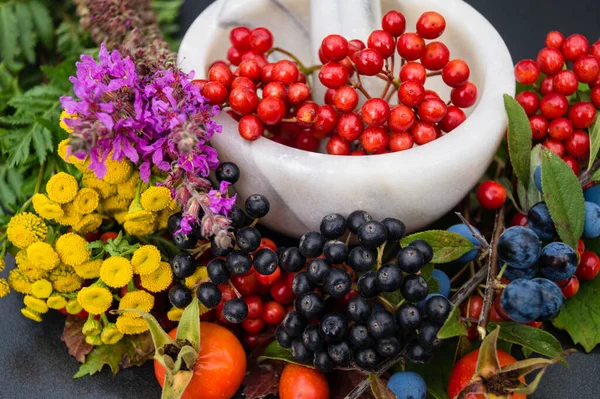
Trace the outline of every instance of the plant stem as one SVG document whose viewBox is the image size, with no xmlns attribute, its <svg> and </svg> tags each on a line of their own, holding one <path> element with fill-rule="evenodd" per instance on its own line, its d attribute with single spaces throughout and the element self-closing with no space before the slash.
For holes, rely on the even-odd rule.
<svg viewBox="0 0 600 399">
<path fill-rule="evenodd" d="M 384 374 L 387 370 L 395 364 L 404 359 L 405 355 L 404 349 L 401 353 L 394 357 L 387 360 L 383 363 L 378 366 L 373 373 L 379 377 Z M 370 381 L 368 377 L 362 380 L 359 384 L 358 383 L 355 387 L 344 399 L 356 399 L 360 398 L 363 393 L 368 389 L 370 385 Z"/>
<path fill-rule="evenodd" d="M 589 169 L 585 171 L 580 175 L 579 180 L 582 186 L 584 186 L 590 183 L 592 174 L 600 167 L 600 158 L 598 158 L 592 165 Z"/>
<path fill-rule="evenodd" d="M 451 278 L 450 283 L 452 283 L 456 281 L 463 273 L 469 269 L 470 265 L 471 262 L 470 262 L 466 264 Z"/>
<path fill-rule="evenodd" d="M 436 71 L 427 73 L 426 76 L 427 77 L 438 76 L 442 74 L 442 73 L 441 69 L 440 71 Z"/>
<path fill-rule="evenodd" d="M 460 306 L 464 301 L 470 297 L 473 292 L 477 289 L 480 283 L 484 281 L 487 275 L 487 265 L 480 269 L 477 273 L 462 286 L 461 286 L 451 299 L 451 302 L 456 306 Z"/>
<path fill-rule="evenodd" d="M 299 59 L 299 58 L 290 52 L 286 50 L 282 49 L 278 47 L 274 47 L 266 52 L 265 56 L 267 57 L 274 52 L 278 52 L 287 56 L 291 58 L 298 66 L 300 70 L 303 74 L 307 75 L 317 70 L 322 66 L 318 65 L 314 65 L 307 68 Z"/>
</svg>

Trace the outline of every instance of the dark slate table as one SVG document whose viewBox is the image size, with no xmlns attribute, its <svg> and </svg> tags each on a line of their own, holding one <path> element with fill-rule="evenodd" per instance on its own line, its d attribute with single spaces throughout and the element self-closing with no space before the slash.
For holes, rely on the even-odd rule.
<svg viewBox="0 0 600 399">
<path fill-rule="evenodd" d="M 76 380 L 71 379 L 79 367 L 77 362 L 69 356 L 64 345 L 60 340 L 63 326 L 63 317 L 55 312 L 45 316 L 43 323 L 34 323 L 21 316 L 19 310 L 22 306 L 21 295 L 11 295 L 0 300 L 0 399 L 77 398 L 101 399 L 124 398 L 160 398 L 160 389 L 154 378 L 151 363 L 139 368 L 125 370 L 113 377 L 108 369 L 94 376 Z M 514 59 L 534 58 L 543 43 L 546 32 L 555 29 L 567 34 L 581 32 L 593 41 L 600 36 L 600 3 L 596 0 L 574 0 L 570 1 L 554 0 L 467 0 L 495 25 L 506 41 Z M 600 397 L 600 351 L 596 350 L 587 356 L 580 352 L 570 357 L 568 369 L 558 366 L 551 368 L 545 376 L 541 387 L 532 399 L 594 399 Z M 207 0 L 186 0 L 181 19 L 183 31 L 211 1 Z M 559 335 L 565 346 L 571 345 L 568 336 Z"/>
</svg>

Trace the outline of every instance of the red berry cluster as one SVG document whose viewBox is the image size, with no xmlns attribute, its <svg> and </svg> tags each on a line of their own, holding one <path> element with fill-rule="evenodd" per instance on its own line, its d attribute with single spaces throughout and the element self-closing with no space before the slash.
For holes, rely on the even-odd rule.
<svg viewBox="0 0 600 399">
<path fill-rule="evenodd" d="M 516 80 L 523 85 L 529 86 L 527 90 L 520 92 L 516 98 L 529 117 L 534 140 L 540 142 L 564 160 L 578 176 L 581 164 L 589 155 L 589 136 L 587 130 L 596 118 L 596 108 L 600 108 L 600 40 L 590 46 L 587 39 L 581 34 L 574 34 L 566 38 L 560 32 L 552 31 L 546 37 L 546 47 L 539 52 L 536 60 L 526 59 L 516 64 L 514 72 Z M 586 91 L 589 87 L 589 101 L 574 101 L 572 96 L 581 90 Z"/>
</svg>

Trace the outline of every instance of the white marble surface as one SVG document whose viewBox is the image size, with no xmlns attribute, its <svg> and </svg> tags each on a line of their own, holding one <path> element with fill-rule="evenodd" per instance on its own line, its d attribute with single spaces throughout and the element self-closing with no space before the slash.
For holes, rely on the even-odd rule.
<svg viewBox="0 0 600 399">
<path fill-rule="evenodd" d="M 511 58 L 501 37 L 486 19 L 470 6 L 459 0 L 381 0 L 382 13 L 396 8 L 407 16 L 407 31 L 414 31 L 415 21 L 423 11 L 435 10 L 443 14 L 447 21 L 447 29 L 442 39 L 450 49 L 452 58 L 464 58 L 472 69 L 471 79 L 479 88 L 479 102 L 469 110 L 469 118 L 455 131 L 429 144 L 399 153 L 359 157 L 342 157 L 306 152 L 283 146 L 266 139 L 249 142 L 239 136 L 236 122 L 224 113 L 216 118 L 224 127 L 224 132 L 211 140 L 221 160 L 237 162 L 243 175 L 235 187 L 243 198 L 254 193 L 264 193 L 271 200 L 271 211 L 262 223 L 282 233 L 297 237 L 309 230 L 317 230 L 322 217 L 331 212 L 347 214 L 356 209 L 368 210 L 375 218 L 396 217 L 404 221 L 411 231 L 424 227 L 452 209 L 476 184 L 487 168 L 504 134 L 506 125 L 502 94 L 515 92 Z M 252 27 L 265 26 L 274 32 L 276 45 L 294 51 L 304 62 L 310 62 L 312 51 L 309 31 L 311 26 L 310 0 L 220 0 L 211 5 L 192 25 L 181 44 L 179 62 L 184 71 L 195 70 L 199 76 L 205 76 L 207 64 L 224 57 L 228 46 L 228 32 L 231 27 L 242 24 Z M 441 89 L 440 82 L 430 78 L 427 87 Z M 450 90 L 439 90 L 446 97 Z"/>
</svg>

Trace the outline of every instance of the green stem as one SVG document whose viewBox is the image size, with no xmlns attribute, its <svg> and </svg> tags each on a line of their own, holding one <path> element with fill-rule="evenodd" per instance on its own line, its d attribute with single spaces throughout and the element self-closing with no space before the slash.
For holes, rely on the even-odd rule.
<svg viewBox="0 0 600 399">
<path fill-rule="evenodd" d="M 137 291 L 135 284 L 133 279 L 129 281 L 127 285 L 128 292 L 132 292 Z"/>
<path fill-rule="evenodd" d="M 298 65 L 300 72 L 301 72 L 306 75 L 320 68 L 318 65 L 312 66 L 308 68 L 299 60 L 300 59 L 290 52 L 286 50 L 282 49 L 278 47 L 273 47 L 265 54 L 266 56 L 267 57 L 274 52 L 278 52 L 285 55 L 289 57 Z"/>
<path fill-rule="evenodd" d="M 382 264 L 382 260 L 386 244 L 386 242 L 384 242 L 381 246 L 377 248 L 378 253 L 377 260 L 377 269 L 379 269 L 380 268 Z"/>
<path fill-rule="evenodd" d="M 395 305 L 383 297 L 383 296 L 380 295 L 376 297 L 377 301 L 384 305 L 389 311 L 393 311 L 395 309 Z"/>
<path fill-rule="evenodd" d="M 101 319 L 105 327 L 106 326 L 111 323 L 108 321 L 110 320 L 108 320 L 106 315 L 105 313 L 101 313 L 100 316 Z"/>
<path fill-rule="evenodd" d="M 507 264 L 504 264 L 501 269 L 497 277 L 497 280 L 501 280 L 502 277 L 507 267 Z"/>
</svg>

